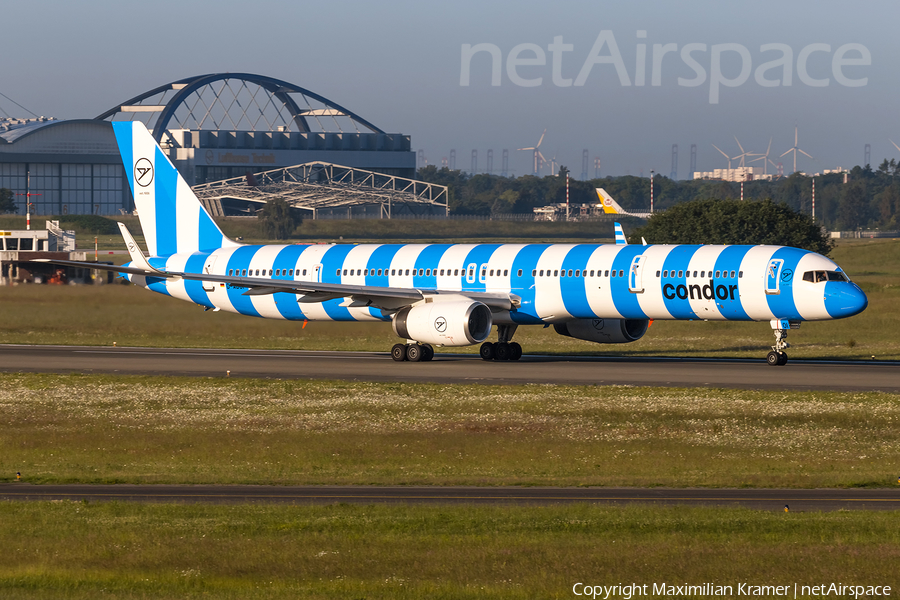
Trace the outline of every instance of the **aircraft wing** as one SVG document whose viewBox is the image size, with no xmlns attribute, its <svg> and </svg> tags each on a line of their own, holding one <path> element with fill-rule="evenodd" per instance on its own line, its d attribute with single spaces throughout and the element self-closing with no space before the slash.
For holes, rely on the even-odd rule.
<svg viewBox="0 0 900 600">
<path fill-rule="evenodd" d="M 158 270 L 147 264 L 149 268 L 129 267 L 90 262 L 44 259 L 34 259 L 33 262 L 108 271 L 160 278 L 176 278 L 224 284 L 237 288 L 247 288 L 242 294 L 249 296 L 264 295 L 284 292 L 298 295 L 300 303 L 315 303 L 338 298 L 350 298 L 350 306 L 371 306 L 388 310 L 396 310 L 429 297 L 444 295 L 464 296 L 483 303 L 491 308 L 509 310 L 519 306 L 521 298 L 511 293 L 467 292 L 448 290 L 366 286 L 280 279 L 204 274 Z"/>
</svg>

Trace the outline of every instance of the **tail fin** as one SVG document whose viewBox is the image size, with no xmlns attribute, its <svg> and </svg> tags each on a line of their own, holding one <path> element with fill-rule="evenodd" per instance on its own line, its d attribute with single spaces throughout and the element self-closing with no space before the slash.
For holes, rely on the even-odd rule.
<svg viewBox="0 0 900 600">
<path fill-rule="evenodd" d="M 616 245 L 627 245 L 628 243 L 626 238 L 622 227 L 620 223 L 616 222 L 614 223 L 615 235 L 615 241 Z"/>
<path fill-rule="evenodd" d="M 225 236 L 207 212 L 189 186 L 159 147 L 143 123 L 138 121 L 112 123 L 117 142 L 130 185 L 150 256 L 167 256 L 172 254 L 214 250 L 222 247 L 239 245 Z"/>
<path fill-rule="evenodd" d="M 627 214 L 625 210 L 602 188 L 596 188 L 597 195 L 601 201 L 604 213 L 609 214 Z"/>
</svg>

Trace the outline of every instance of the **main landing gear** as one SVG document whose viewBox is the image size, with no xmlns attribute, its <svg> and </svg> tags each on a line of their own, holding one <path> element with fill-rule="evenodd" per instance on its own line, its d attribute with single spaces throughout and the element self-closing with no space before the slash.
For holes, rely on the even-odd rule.
<svg viewBox="0 0 900 600">
<path fill-rule="evenodd" d="M 783 366 L 787 364 L 788 360 L 788 356 L 783 350 L 790 347 L 789 343 L 785 341 L 789 329 L 794 328 L 799 328 L 800 322 L 792 322 L 785 320 L 776 319 L 771 321 L 771 325 L 774 331 L 775 339 L 775 345 L 772 346 L 772 350 L 767 355 L 766 359 L 769 366 Z"/>
<path fill-rule="evenodd" d="M 393 346 L 391 353 L 393 360 L 398 362 L 407 361 L 413 362 L 428 361 L 432 360 L 434 356 L 434 350 L 432 346 L 428 344 L 420 344 L 415 342 L 407 344 L 398 343 Z"/>
<path fill-rule="evenodd" d="M 498 343 L 486 342 L 480 347 L 480 355 L 483 360 L 511 361 L 516 361 L 520 359 L 522 355 L 522 348 L 518 343 L 510 341 L 518 325 L 498 325 Z"/>
</svg>

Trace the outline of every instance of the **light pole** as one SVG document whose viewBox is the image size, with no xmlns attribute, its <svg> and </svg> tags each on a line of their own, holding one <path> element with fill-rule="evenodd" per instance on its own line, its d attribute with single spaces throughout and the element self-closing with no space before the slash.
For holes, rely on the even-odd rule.
<svg viewBox="0 0 900 600">
<path fill-rule="evenodd" d="M 654 185 L 653 187 L 654 170 L 650 170 L 650 209 L 651 215 L 654 211 Z"/>
</svg>

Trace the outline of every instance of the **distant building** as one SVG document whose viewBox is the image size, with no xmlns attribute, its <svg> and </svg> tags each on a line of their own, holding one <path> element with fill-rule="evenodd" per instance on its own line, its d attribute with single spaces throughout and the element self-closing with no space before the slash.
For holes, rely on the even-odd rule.
<svg viewBox="0 0 900 600">
<path fill-rule="evenodd" d="M 739 167 L 728 169 L 716 169 L 712 171 L 698 172 L 693 172 L 693 179 L 719 180 L 733 182 L 760 180 L 771 181 L 775 175 L 764 173 L 762 168 L 758 167 Z"/>
<path fill-rule="evenodd" d="M 61 230 L 57 221 L 46 221 L 46 230 L 10 230 L 0 231 L 0 285 L 8 285 L 18 283 L 90 283 L 95 282 L 90 269 L 64 267 L 53 265 L 29 262 L 35 259 L 76 260 L 81 261 L 86 260 L 86 252 L 75 252 L 75 231 Z M 103 274 L 103 279 L 110 279 L 107 274 Z"/>
<path fill-rule="evenodd" d="M 133 200 L 110 121 L 143 120 L 186 181 L 192 186 L 317 161 L 410 179 L 415 178 L 416 158 L 409 135 L 386 132 L 358 115 L 313 92 L 287 82 L 258 75 L 238 73 L 219 73 L 192 77 L 169 83 L 120 103 L 95 118 L 63 121 L 51 118 L 18 119 L 0 118 L 0 186 L 17 193 L 18 214 L 25 214 L 26 197 L 33 204 L 32 215 L 98 214 L 111 215 L 133 211 Z"/>
</svg>

